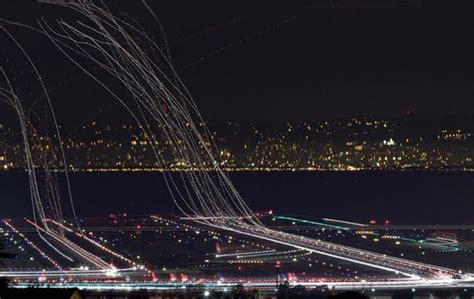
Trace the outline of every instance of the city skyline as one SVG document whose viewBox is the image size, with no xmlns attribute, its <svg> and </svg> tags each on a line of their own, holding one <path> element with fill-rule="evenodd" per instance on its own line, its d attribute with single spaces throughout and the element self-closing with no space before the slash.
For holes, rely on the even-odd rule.
<svg viewBox="0 0 474 299">
<path fill-rule="evenodd" d="M 351 118 L 332 121 L 306 122 L 287 122 L 273 125 L 229 122 L 208 124 L 214 141 L 219 149 L 218 157 L 221 167 L 228 171 L 390 171 L 417 170 L 456 171 L 474 171 L 474 116 L 410 116 L 386 119 L 370 117 Z M 176 159 L 172 154 L 171 140 L 157 136 L 156 143 L 162 152 L 166 166 L 162 167 L 157 166 L 153 154 L 146 150 L 151 148 L 150 143 L 137 126 L 132 123 L 107 123 L 91 121 L 71 128 L 60 128 L 65 132 L 63 141 L 70 171 L 106 172 L 111 171 L 160 171 L 169 170 L 176 171 L 212 168 L 208 163 L 191 165 L 182 159 Z M 25 168 L 21 142 L 19 138 L 19 131 L 15 127 L 0 124 L 0 143 L 8 146 L 0 152 L 0 170 L 21 170 Z M 60 165 L 52 163 L 51 167 L 61 169 Z"/>
</svg>

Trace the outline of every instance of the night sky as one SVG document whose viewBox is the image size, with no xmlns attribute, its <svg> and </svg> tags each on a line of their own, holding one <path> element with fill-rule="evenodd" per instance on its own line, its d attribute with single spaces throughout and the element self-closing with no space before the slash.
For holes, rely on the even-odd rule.
<svg viewBox="0 0 474 299">
<path fill-rule="evenodd" d="M 148 0 L 159 17 L 168 35 L 175 66 L 208 122 L 231 120 L 242 122 L 264 122 L 311 121 L 365 115 L 384 117 L 405 115 L 409 111 L 416 114 L 474 114 L 474 32 L 474 1 L 402 0 L 372 0 L 238 1 L 181 0 L 163 1 Z M 401 198 L 411 203 L 416 201 L 420 209 L 431 208 L 425 215 L 440 220 L 438 213 L 450 211 L 449 217 L 442 220 L 468 219 L 471 215 L 468 205 L 472 196 L 472 178 L 446 180 L 443 176 L 429 182 L 425 177 L 402 179 L 384 177 L 385 184 L 349 177 L 340 185 L 341 178 L 316 177 L 316 185 L 301 176 L 291 183 L 282 175 L 281 182 L 275 185 L 271 179 L 267 184 L 247 178 L 237 179 L 237 187 L 253 207 L 264 208 L 268 205 L 262 198 L 272 198 L 275 207 L 287 208 L 287 199 L 292 195 L 304 202 L 314 201 L 319 191 L 328 204 L 318 208 L 319 216 L 347 217 L 339 205 L 333 205 L 331 200 L 361 198 L 367 205 L 359 208 L 373 214 L 387 210 L 395 217 L 402 217 L 407 213 L 398 202 Z M 62 55 L 44 36 L 9 24 L 6 29 L 17 38 L 37 65 L 54 103 L 60 124 L 77 124 L 87 119 L 101 121 L 121 121 L 128 116 L 117 106 L 111 106 L 115 101 Z M 0 66 L 5 69 L 25 103 L 33 103 L 42 93 L 28 63 L 5 33 L 0 31 Z M 3 0 L 0 4 L 0 18 L 33 25 L 39 17 L 51 22 L 59 18 L 74 22 L 78 16 L 68 10 L 27 0 Z M 141 206 L 126 206 L 131 196 L 116 185 L 128 187 L 127 183 L 119 184 L 112 180 L 110 186 L 97 181 L 95 188 L 89 188 L 91 181 L 80 181 L 79 210 L 86 215 L 92 198 L 87 192 L 94 192 L 101 187 L 104 191 L 115 190 L 113 196 L 99 196 L 106 207 L 112 198 L 131 209 Z M 107 1 L 109 5 L 123 12 L 123 17 L 139 21 L 151 36 L 160 34 L 156 24 L 152 23 L 138 0 Z M 25 182 L 12 178 L 13 182 L 2 180 L 5 199 L 12 202 L 30 203 L 22 199 L 27 198 Z M 18 122 L 10 111 L 0 104 L 0 123 L 7 121 Z M 456 207 L 460 207 L 465 216 L 457 215 Z M 288 193 L 274 187 L 282 186 Z"/>
<path fill-rule="evenodd" d="M 172 53 L 176 67 L 204 115 L 210 122 L 227 120 L 261 122 L 306 121 L 338 118 L 357 115 L 400 116 L 409 111 L 419 114 L 447 114 L 474 113 L 474 25 L 472 1 L 318 1 L 282 2 L 262 0 L 257 4 L 247 1 L 149 1 L 163 23 L 172 46 Z M 60 121 L 78 121 L 111 104 L 113 100 L 69 62 L 44 38 L 27 30 L 8 26 L 8 30 L 18 38 L 38 65 L 57 108 Z M 73 13 L 46 4 L 13 0 L 0 3 L 0 18 L 32 24 L 41 16 L 50 21 L 60 17 L 70 20 L 76 19 Z M 13 74 L 27 70 L 28 65 L 15 62 L 19 52 L 2 32 L 0 39 L 2 45 L 1 64 Z M 141 23 L 145 11 L 139 8 L 140 1 L 107 1 Z M 39 90 L 19 79 L 18 87 L 27 91 L 34 97 Z M 99 119 L 120 118 L 114 108 L 98 116 Z M 145 20 L 144 25 L 152 35 L 159 31 Z"/>
</svg>

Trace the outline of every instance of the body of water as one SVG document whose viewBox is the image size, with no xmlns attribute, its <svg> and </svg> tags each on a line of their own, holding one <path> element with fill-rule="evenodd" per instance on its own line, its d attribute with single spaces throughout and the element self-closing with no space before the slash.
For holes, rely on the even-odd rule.
<svg viewBox="0 0 474 299">
<path fill-rule="evenodd" d="M 393 223 L 426 223 L 461 224 L 474 223 L 474 173 L 444 172 L 251 172 L 247 173 L 232 173 L 231 178 L 242 196 L 255 211 L 273 209 L 277 214 L 292 215 L 304 215 L 312 217 L 326 217 L 365 222 L 372 218 L 380 221 L 388 219 Z M 106 216 L 112 212 L 126 211 L 131 214 L 144 214 L 177 212 L 160 173 L 73 173 L 71 177 L 74 197 L 78 214 L 83 217 L 92 216 Z M 26 173 L 9 172 L 0 174 L 0 218 L 31 216 L 31 206 Z M 64 206 L 67 210 L 67 199 L 64 195 Z"/>
</svg>

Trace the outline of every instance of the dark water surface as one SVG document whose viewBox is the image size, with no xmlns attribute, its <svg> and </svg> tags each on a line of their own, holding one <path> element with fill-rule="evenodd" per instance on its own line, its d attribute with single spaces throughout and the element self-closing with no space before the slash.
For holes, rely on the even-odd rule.
<svg viewBox="0 0 474 299">
<path fill-rule="evenodd" d="M 327 217 L 366 222 L 373 217 L 380 220 L 389 219 L 394 223 L 434 223 L 461 224 L 474 223 L 474 173 L 440 172 L 255 172 L 251 173 L 232 173 L 231 177 L 237 188 L 250 206 L 256 210 L 273 209 L 277 214 L 294 215 L 305 215 L 313 217 Z M 74 173 L 71 177 L 74 196 L 77 210 L 80 216 L 107 216 L 110 212 L 125 211 L 132 214 L 169 213 L 178 211 L 173 205 L 161 173 Z M 30 216 L 31 212 L 28 185 L 26 173 L 0 173 L 0 218 Z M 63 206 L 68 207 L 66 199 Z"/>
</svg>

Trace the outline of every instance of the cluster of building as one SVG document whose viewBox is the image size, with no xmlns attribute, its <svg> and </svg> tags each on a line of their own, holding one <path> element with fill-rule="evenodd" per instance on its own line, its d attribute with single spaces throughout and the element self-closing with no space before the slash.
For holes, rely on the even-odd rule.
<svg viewBox="0 0 474 299">
<path fill-rule="evenodd" d="M 474 170 L 474 116 L 438 117 L 412 117 L 385 119 L 366 117 L 308 123 L 258 124 L 247 124 L 228 122 L 209 126 L 213 140 L 217 146 L 216 154 L 223 168 L 230 171 L 319 170 L 404 170 L 411 169 L 467 171 Z M 176 159 L 170 141 L 163 137 L 155 136 L 152 141 L 135 126 L 127 124 L 114 125 L 91 123 L 73 129 L 63 136 L 63 143 L 70 169 L 80 171 L 128 171 L 161 170 L 165 168 L 172 170 L 206 169 L 211 165 L 190 165 L 185 161 Z M 24 150 L 19 133 L 15 129 L 2 125 L 0 129 L 0 169 L 5 170 L 24 168 Z M 156 146 L 163 161 L 159 165 L 150 142 Z M 45 141 L 37 150 L 43 150 Z M 46 137 L 36 136 L 38 140 Z"/>
</svg>

